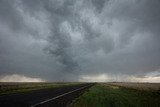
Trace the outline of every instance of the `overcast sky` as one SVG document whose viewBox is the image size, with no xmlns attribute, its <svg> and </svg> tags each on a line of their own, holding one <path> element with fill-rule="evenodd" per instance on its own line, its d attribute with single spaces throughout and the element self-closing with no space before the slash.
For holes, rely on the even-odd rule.
<svg viewBox="0 0 160 107">
<path fill-rule="evenodd" d="M 144 81 L 160 81 L 160 0 L 0 0 L 0 81 L 4 81 L 4 78 L 19 78 L 24 77 L 28 78 L 39 79 L 46 81 L 126 81 L 133 79 L 139 81 L 143 80 Z"/>
</svg>

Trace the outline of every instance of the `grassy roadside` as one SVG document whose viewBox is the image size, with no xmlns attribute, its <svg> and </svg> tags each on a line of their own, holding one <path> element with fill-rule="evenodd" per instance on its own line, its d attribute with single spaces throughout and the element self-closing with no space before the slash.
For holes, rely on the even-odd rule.
<svg viewBox="0 0 160 107">
<path fill-rule="evenodd" d="M 6 84 L 4 83 L 2 84 L 0 84 L 0 95 L 15 93 L 24 92 L 35 90 L 41 89 L 52 88 L 67 86 L 72 85 L 79 84 L 81 83 L 6 83 Z"/>
<path fill-rule="evenodd" d="M 160 107 L 160 92 L 158 91 L 145 91 L 126 88 L 114 86 L 109 85 L 105 84 L 97 84 L 91 88 L 81 96 L 74 101 L 73 102 L 70 106 L 71 107 Z"/>
</svg>

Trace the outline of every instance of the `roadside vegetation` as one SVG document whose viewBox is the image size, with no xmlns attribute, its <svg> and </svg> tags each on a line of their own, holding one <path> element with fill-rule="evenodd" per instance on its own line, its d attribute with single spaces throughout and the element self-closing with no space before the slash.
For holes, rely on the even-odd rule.
<svg viewBox="0 0 160 107">
<path fill-rule="evenodd" d="M 73 101 L 73 103 L 69 106 L 72 107 L 160 107 L 160 91 L 158 90 L 142 90 L 125 87 L 118 86 L 109 84 L 96 84 L 96 85 L 92 87 L 81 96 Z"/>
<path fill-rule="evenodd" d="M 49 83 L 45 83 L 41 82 L 43 83 L 0 83 L 0 95 L 15 93 L 22 92 L 30 91 L 35 90 L 41 89 L 52 88 L 61 87 L 70 85 L 81 84 L 79 83 L 70 82 L 66 83 L 68 82 L 64 83 L 66 82 L 52 83 L 53 82 Z"/>
</svg>

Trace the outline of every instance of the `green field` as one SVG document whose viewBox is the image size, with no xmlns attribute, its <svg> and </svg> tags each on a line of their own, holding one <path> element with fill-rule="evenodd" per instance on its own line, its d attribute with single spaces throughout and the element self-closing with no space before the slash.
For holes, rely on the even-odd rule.
<svg viewBox="0 0 160 107">
<path fill-rule="evenodd" d="M 57 82 L 45 83 L 44 82 L 38 83 L 31 83 L 33 82 L 29 83 L 16 83 L 12 82 L 14 83 L 0 83 L 0 95 L 15 93 L 30 91 L 35 90 L 49 88 L 53 88 L 66 86 L 71 85 L 79 84 L 81 83 L 67 82 L 69 83 L 65 82 L 67 83 L 63 82 L 59 82 L 55 83 Z"/>
<path fill-rule="evenodd" d="M 160 90 L 140 90 L 131 88 L 121 87 L 115 85 L 109 84 L 96 84 L 96 85 L 92 87 L 81 96 L 73 101 L 73 103 L 69 106 L 72 107 L 160 107 Z"/>
</svg>

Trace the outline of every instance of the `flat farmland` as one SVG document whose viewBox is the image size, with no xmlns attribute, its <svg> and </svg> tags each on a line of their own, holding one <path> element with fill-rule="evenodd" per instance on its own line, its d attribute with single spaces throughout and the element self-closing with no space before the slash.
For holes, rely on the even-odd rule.
<svg viewBox="0 0 160 107">
<path fill-rule="evenodd" d="M 159 88 L 160 84 L 158 83 L 124 83 L 120 82 L 122 83 L 98 83 L 92 87 L 82 95 L 78 98 L 74 100 L 70 107 L 160 107 L 160 92 Z"/>
<path fill-rule="evenodd" d="M 65 82 L 57 83 L 53 82 L 55 83 L 1 83 L 1 87 L 0 104 L 1 107 L 7 107 L 11 106 L 18 107 L 160 107 L 160 83 L 129 83 L 119 82 L 97 83 L 89 83 Z"/>
<path fill-rule="evenodd" d="M 23 83 L 19 82 L 12 82 L 14 83 L 10 82 L 1 82 L 0 85 L 0 95 L 7 94 L 16 93 L 29 91 L 42 89 L 49 88 L 53 88 L 67 86 L 78 84 L 82 84 L 81 83 L 71 82 L 50 82 L 46 83 L 42 82 L 21 82 Z"/>
<path fill-rule="evenodd" d="M 160 83 L 131 83 L 127 82 L 129 83 L 125 82 L 110 82 L 112 83 L 108 83 L 106 84 L 117 86 L 129 88 L 141 90 L 152 90 L 150 91 L 156 90 L 160 90 Z"/>
</svg>

